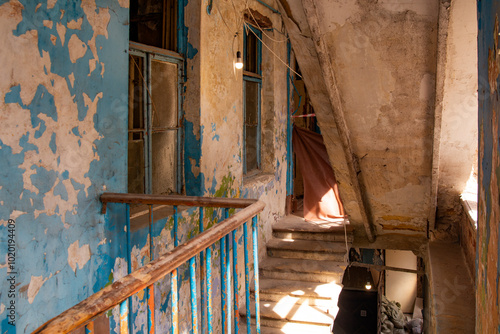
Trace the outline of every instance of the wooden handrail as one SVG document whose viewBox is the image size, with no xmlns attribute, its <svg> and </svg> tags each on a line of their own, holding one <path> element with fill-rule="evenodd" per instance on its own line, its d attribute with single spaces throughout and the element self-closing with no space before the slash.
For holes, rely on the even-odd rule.
<svg viewBox="0 0 500 334">
<path fill-rule="evenodd" d="M 126 193 L 103 193 L 100 197 L 100 199 L 103 204 L 102 213 L 106 212 L 107 203 L 117 203 L 140 204 L 148 204 L 179 205 L 203 207 L 237 208 L 244 208 L 258 201 L 254 199 L 226 198 L 214 197 L 199 197 L 191 196 L 169 195 L 136 194 Z"/>
<path fill-rule="evenodd" d="M 233 215 L 171 251 L 128 275 L 118 280 L 69 309 L 48 321 L 32 333 L 67 333 L 84 325 L 92 319 L 119 304 L 134 294 L 153 284 L 208 247 L 238 227 L 263 210 L 265 205 L 262 201 L 252 200 L 252 204 Z"/>
</svg>

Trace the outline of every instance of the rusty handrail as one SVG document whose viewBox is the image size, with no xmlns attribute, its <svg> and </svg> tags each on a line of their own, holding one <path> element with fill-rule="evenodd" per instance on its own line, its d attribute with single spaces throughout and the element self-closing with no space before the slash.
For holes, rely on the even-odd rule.
<svg viewBox="0 0 500 334">
<path fill-rule="evenodd" d="M 162 256 L 101 290 L 64 312 L 48 321 L 32 333 L 67 333 L 84 325 L 96 317 L 122 302 L 139 291 L 153 284 L 214 243 L 230 232 L 237 228 L 264 209 L 265 205 L 262 201 L 252 200 L 238 200 L 238 202 L 245 201 L 252 203 L 228 218 Z M 112 197 L 116 200 L 120 197 L 126 200 L 128 194 L 103 194 L 100 198 L 111 202 Z M 231 202 L 235 199 L 225 199 L 226 202 Z M 143 203 L 141 202 L 126 202 L 130 203 Z"/>
<path fill-rule="evenodd" d="M 102 213 L 106 212 L 107 203 L 123 203 L 134 204 L 179 205 L 203 207 L 237 208 L 244 208 L 258 201 L 254 199 L 226 198 L 214 197 L 199 197 L 191 196 L 169 195 L 136 194 L 128 193 L 103 193 L 100 197 L 100 199 L 103 204 Z"/>
</svg>

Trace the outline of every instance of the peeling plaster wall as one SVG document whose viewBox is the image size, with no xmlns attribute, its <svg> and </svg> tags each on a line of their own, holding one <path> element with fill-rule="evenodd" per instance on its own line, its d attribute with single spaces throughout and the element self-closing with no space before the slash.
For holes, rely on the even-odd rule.
<svg viewBox="0 0 500 334">
<path fill-rule="evenodd" d="M 439 156 L 439 167 L 438 200 L 435 235 L 442 238 L 457 238 L 460 219 L 465 219 L 459 197 L 464 190 L 472 170 L 477 174 L 477 26 L 477 17 L 475 7 L 475 1 L 467 0 L 456 0 L 451 2 L 449 9 L 449 16 L 445 70 L 444 71 L 444 86 L 442 107 Z"/>
<path fill-rule="evenodd" d="M 29 332 L 127 273 L 126 235 L 124 231 L 125 210 L 122 204 L 108 204 L 108 214 L 102 216 L 99 195 L 103 192 L 127 192 L 128 40 L 128 1 L 90 0 L 74 3 L 51 1 L 37 3 L 0 0 L 0 41 L 3 46 L 0 56 L 6 74 L 0 80 L 1 109 L 0 120 L 0 202 L 0 229 L 2 245 L 6 242 L 9 219 L 15 220 L 17 249 L 15 269 L 22 269 L 16 277 L 16 328 L 8 326 L 8 281 L 1 281 L 0 315 L 1 328 L 20 333 Z M 266 202 L 266 209 L 259 217 L 259 254 L 264 254 L 266 240 L 271 237 L 271 224 L 284 214 L 286 190 L 286 128 L 287 124 L 286 95 L 286 68 L 267 49 L 263 51 L 262 121 L 263 125 L 263 172 L 246 179 L 242 173 L 242 72 L 233 70 L 234 52 L 242 47 L 244 3 L 238 3 L 235 11 L 231 2 L 217 2 L 211 15 L 207 15 L 206 4 L 196 0 L 185 2 L 185 38 L 180 49 L 186 56 L 184 106 L 184 174 L 186 195 L 258 198 Z M 132 268 L 138 268 L 149 261 L 149 238 L 153 238 L 155 257 L 172 248 L 172 216 L 155 221 L 152 237 L 145 228 L 132 232 Z M 157 330 L 166 332 L 170 322 L 169 277 L 156 284 Z M 199 212 L 195 209 L 182 210 L 179 220 L 179 240 L 184 242 L 198 233 Z M 187 265 L 180 268 L 180 319 L 189 319 Z M 133 327 L 139 331 L 145 329 L 145 293 L 139 293 L 133 300 Z M 272 38 L 264 37 L 264 41 L 281 59 L 286 60 L 286 42 L 284 36 L 276 32 L 267 32 Z M 220 298 L 219 254 L 217 246 L 213 249 L 214 276 L 212 284 L 215 298 Z M 249 6 L 270 18 L 275 28 L 282 31 L 280 17 L 256 2 L 250 1 Z M 221 211 L 210 209 L 205 211 L 205 229 L 221 219 Z M 115 308 L 107 313 L 112 332 L 119 332 L 119 315 Z M 7 248 L 0 250 L 0 273 L 7 276 Z M 220 304 L 214 301 L 215 331 L 220 329 L 218 316 Z M 239 267 L 239 286 L 244 286 L 244 267 Z M 181 331 L 190 331 L 190 322 L 182 322 Z M 241 228 L 237 234 L 239 245 L 243 244 Z M 239 261 L 243 264 L 243 250 L 239 249 Z M 232 39 L 237 30 L 240 39 Z"/>
<path fill-rule="evenodd" d="M 319 1 L 318 6 L 319 20 L 323 37 L 330 51 L 330 59 L 336 71 L 338 85 L 345 108 L 345 115 L 354 151 L 359 158 L 360 168 L 363 173 L 372 214 L 379 233 L 399 231 L 407 231 L 425 234 L 427 225 L 427 209 L 429 202 L 432 148 L 432 109 L 434 105 L 434 93 L 437 15 L 437 5 L 434 1 L 386 2 L 361 1 L 346 3 L 339 1 Z"/>
<path fill-rule="evenodd" d="M 17 295 L 15 299 L 17 316 L 15 328 L 8 324 L 6 307 L 10 301 L 6 293 L 9 287 L 4 279 L 0 284 L 0 319 L 2 331 L 23 333 L 30 332 L 47 320 L 75 304 L 103 287 L 115 266 L 115 258 L 123 255 L 115 223 L 107 221 L 100 213 L 99 194 L 105 191 L 126 192 L 127 93 L 128 1 L 104 0 L 100 1 L 88 0 L 79 2 L 49 1 L 1 0 L 0 5 L 0 57 L 4 73 L 0 80 L 0 210 L 0 277 L 6 277 L 11 270 L 7 266 L 6 242 L 8 219 L 15 220 L 16 249 L 15 262 Z"/>
<path fill-rule="evenodd" d="M 203 132 L 201 164 L 206 194 L 212 196 L 258 198 L 265 201 L 266 209 L 260 216 L 259 223 L 261 231 L 260 252 L 264 252 L 265 240 L 270 239 L 272 223 L 284 214 L 286 191 L 286 128 L 287 124 L 286 97 L 286 67 L 263 45 L 262 50 L 262 70 L 263 74 L 261 110 L 262 116 L 262 173 L 249 177 L 244 177 L 242 164 L 243 144 L 243 100 L 242 71 L 233 69 L 236 51 L 243 51 L 243 12 L 245 8 L 244 3 L 235 3 L 236 9 L 230 1 L 216 3 L 210 16 L 202 11 L 201 26 L 202 31 L 200 53 L 201 63 L 201 128 Z M 263 34 L 263 42 L 286 63 L 286 37 L 277 32 L 266 31 L 267 37 Z M 268 17 L 276 30 L 282 30 L 281 17 L 255 1 L 249 1 L 249 7 Z"/>
<path fill-rule="evenodd" d="M 259 216 L 259 255 L 264 256 L 266 240 L 270 239 L 272 234 L 272 225 L 279 217 L 284 216 L 286 192 L 286 159 L 287 109 L 286 67 L 263 45 L 262 50 L 262 99 L 261 103 L 262 125 L 262 172 L 250 177 L 243 176 L 243 90 L 242 71 L 234 69 L 235 54 L 237 50 L 243 51 L 243 12 L 245 8 L 245 2 L 234 2 L 235 8 L 231 1 L 216 1 L 209 16 L 206 11 L 206 4 L 202 4 L 200 31 L 202 31 L 199 58 L 201 64 L 200 85 L 200 128 L 201 144 L 200 173 L 203 177 L 204 195 L 220 197 L 240 197 L 261 199 L 267 206 Z M 265 31 L 269 38 L 263 34 L 263 42 L 285 62 L 287 58 L 285 36 L 275 31 Z M 259 12 L 271 20 L 274 28 L 282 31 L 281 17 L 255 1 L 248 1 L 249 7 Z M 239 278 L 242 295 L 244 292 L 244 267 L 239 266 Z M 239 263 L 243 263 L 243 249 L 239 248 Z M 239 244 L 243 244 L 241 228 L 238 232 Z M 218 303 L 215 298 L 214 306 Z"/>
<path fill-rule="evenodd" d="M 476 262 L 477 275 L 476 280 L 476 333 L 490 333 L 497 332 L 500 327 L 500 315 L 499 304 L 500 298 L 499 277 L 500 259 L 499 228 L 500 214 L 499 195 L 500 183 L 499 174 L 500 166 L 499 129 L 500 123 L 499 119 L 500 111 L 498 83 L 499 85 L 500 62 L 498 37 L 499 27 L 498 18 L 500 14 L 500 2 L 496 0 L 483 0 L 478 3 L 478 70 L 479 114 L 478 122 L 479 140 L 479 174 L 478 189 L 479 193 L 478 212 L 478 232 Z"/>
</svg>

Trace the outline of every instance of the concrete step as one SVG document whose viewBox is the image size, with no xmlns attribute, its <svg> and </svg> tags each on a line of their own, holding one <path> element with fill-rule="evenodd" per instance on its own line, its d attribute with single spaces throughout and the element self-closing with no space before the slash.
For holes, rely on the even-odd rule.
<svg viewBox="0 0 500 334">
<path fill-rule="evenodd" d="M 330 328 L 323 326 L 319 326 L 293 323 L 289 323 L 280 328 L 270 327 L 261 325 L 260 332 L 262 334 L 331 334 Z M 246 318 L 241 318 L 240 320 L 239 333 L 245 334 L 247 333 Z M 256 333 L 255 322 L 252 319 L 251 333 Z"/>
<path fill-rule="evenodd" d="M 259 268 L 261 280 L 263 278 L 270 278 L 292 280 L 325 283 L 341 283 L 346 264 L 344 262 L 315 260 L 292 259 L 274 258 L 267 257 L 260 262 Z"/>
<path fill-rule="evenodd" d="M 281 302 L 287 299 L 296 304 L 306 304 L 313 306 L 320 306 L 329 309 L 329 314 L 336 314 L 338 309 L 337 305 L 338 301 L 338 297 L 342 289 L 343 288 L 335 283 L 322 283 L 302 281 L 294 281 L 279 279 L 268 279 L 264 278 L 259 281 L 260 293 L 260 302 L 268 301 Z M 254 288 L 251 289 L 252 299 L 254 296 Z"/>
<path fill-rule="evenodd" d="M 349 225 L 344 225 L 347 221 L 343 219 L 339 219 L 338 222 L 309 222 L 300 217 L 290 215 L 281 219 L 273 225 L 273 236 L 280 239 L 309 240 L 336 241 L 345 241 L 345 237 L 347 233 L 347 241 L 352 244 L 353 238 L 353 228 Z"/>
<path fill-rule="evenodd" d="M 272 238 L 274 239 L 269 240 L 267 244 L 267 254 L 271 257 L 303 259 L 318 260 L 322 260 L 343 261 L 346 253 L 347 252 L 345 243 L 341 242 L 303 240 L 281 239 Z"/>
<path fill-rule="evenodd" d="M 279 302 L 262 301 L 260 304 L 261 325 L 265 327 L 279 328 L 282 329 L 286 327 L 293 328 L 293 330 L 304 334 L 308 331 L 299 331 L 298 327 L 306 328 L 313 333 L 321 333 L 319 332 L 329 333 L 330 327 L 333 324 L 334 316 L 330 314 L 328 309 L 318 306 L 311 306 L 306 303 L 302 304 L 295 304 L 291 299 L 286 299 Z M 246 308 L 241 308 L 240 313 L 242 318 L 246 318 Z M 254 304 L 252 301 L 251 309 L 254 310 Z M 254 320 L 254 314 L 252 311 L 252 320 Z"/>
</svg>

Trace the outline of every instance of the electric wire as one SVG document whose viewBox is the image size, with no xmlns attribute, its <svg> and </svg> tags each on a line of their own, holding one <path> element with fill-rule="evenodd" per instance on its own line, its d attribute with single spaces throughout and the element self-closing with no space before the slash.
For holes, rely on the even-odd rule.
<svg viewBox="0 0 500 334">
<path fill-rule="evenodd" d="M 265 32 L 265 31 L 259 24 L 257 20 L 254 16 L 252 12 L 248 6 L 248 1 L 246 5 L 247 12 L 251 15 L 253 19 L 255 24 L 256 24 L 258 29 L 269 39 L 275 42 L 280 43 L 287 42 L 289 39 L 289 37 L 287 37 L 283 40 L 278 40 L 273 38 Z"/>
<path fill-rule="evenodd" d="M 237 21 L 237 27 L 241 26 L 242 23 L 247 29 L 247 31 L 250 30 L 256 37 L 278 60 L 295 74 L 302 79 L 302 76 L 293 69 L 274 52 L 255 32 L 250 29 L 248 23 L 244 22 L 243 18 L 238 11 L 234 2 L 234 0 L 231 0 L 232 5 L 236 15 L 235 16 L 239 18 Z M 232 43 L 231 47 L 232 55 L 234 55 L 234 41 L 239 34 L 239 29 L 231 29 L 224 18 L 216 2 L 214 2 L 216 8 L 218 13 L 227 29 L 231 32 L 236 31 L 234 34 Z M 263 30 L 258 24 L 255 18 L 250 10 L 248 10 L 252 16 L 254 20 L 258 27 L 257 28 L 268 38 L 274 41 L 279 42 L 283 42 L 288 41 L 289 37 L 283 41 L 276 41 L 263 31 Z M 249 9 L 248 3 L 248 0 L 245 0 L 245 8 Z"/>
<path fill-rule="evenodd" d="M 253 31 L 250 28 L 248 23 L 244 22 L 244 24 L 247 28 L 247 30 L 251 31 L 254 35 L 279 61 L 294 73 L 299 77 L 302 78 L 302 76 L 293 69 L 276 54 L 268 45 L 264 43 L 262 39 Z"/>
</svg>

